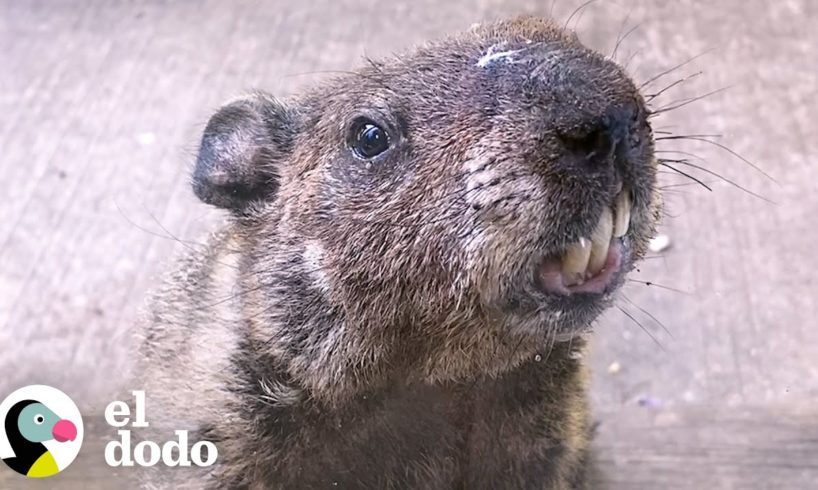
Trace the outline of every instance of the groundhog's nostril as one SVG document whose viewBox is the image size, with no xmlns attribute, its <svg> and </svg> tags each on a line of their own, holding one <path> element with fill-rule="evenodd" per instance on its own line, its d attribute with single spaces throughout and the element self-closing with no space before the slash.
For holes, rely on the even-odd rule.
<svg viewBox="0 0 818 490">
<path fill-rule="evenodd" d="M 567 152 L 578 158 L 591 164 L 604 164 L 612 160 L 617 140 L 613 133 L 608 128 L 604 127 L 597 127 L 589 131 L 579 131 L 563 133 L 559 135 Z"/>
<path fill-rule="evenodd" d="M 612 165 L 623 143 L 627 141 L 628 135 L 633 131 L 635 110 L 631 107 L 617 107 L 609 110 L 603 115 L 596 118 L 579 129 L 558 132 L 559 137 L 567 153 L 577 161 L 593 166 L 607 166 Z"/>
</svg>

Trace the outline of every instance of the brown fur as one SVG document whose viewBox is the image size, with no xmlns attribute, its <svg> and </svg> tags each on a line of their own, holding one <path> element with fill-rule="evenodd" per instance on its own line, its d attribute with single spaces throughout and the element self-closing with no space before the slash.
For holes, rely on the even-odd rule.
<svg viewBox="0 0 818 490">
<path fill-rule="evenodd" d="M 618 178 L 632 189 L 634 198 L 626 269 L 643 254 L 659 215 L 652 141 L 641 96 L 620 67 L 583 47 L 572 35 L 541 19 L 525 18 L 488 25 L 383 62 L 373 62 L 355 74 L 339 78 L 285 103 L 259 93 L 224 106 L 208 124 L 194 177 L 194 190 L 205 201 L 231 210 L 233 217 L 202 252 L 190 255 L 157 295 L 143 338 L 141 377 L 155 431 L 190 428 L 219 446 L 219 463 L 209 471 L 169 471 L 148 485 L 200 488 L 583 488 L 589 430 L 582 363 L 583 335 L 612 299 L 613 291 L 592 299 L 567 298 L 541 293 L 534 278 L 538 263 L 590 232 L 604 206 L 611 205 Z M 583 158 L 582 140 L 601 121 L 621 116 L 620 111 L 632 111 L 627 156 L 615 165 L 592 165 Z M 363 115 L 390 130 L 391 148 L 372 161 L 355 158 L 349 148 L 350 125 Z"/>
</svg>

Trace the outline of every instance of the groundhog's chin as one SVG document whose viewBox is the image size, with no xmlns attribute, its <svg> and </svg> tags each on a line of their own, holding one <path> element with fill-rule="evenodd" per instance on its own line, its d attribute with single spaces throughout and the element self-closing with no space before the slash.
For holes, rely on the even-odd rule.
<svg viewBox="0 0 818 490">
<path fill-rule="evenodd" d="M 514 314 L 510 315 L 508 326 L 519 334 L 529 335 L 551 341 L 568 341 L 580 335 L 590 332 L 595 321 L 605 309 L 611 306 L 614 300 L 614 295 L 623 278 L 618 278 L 614 284 L 604 293 L 579 293 L 563 296 L 552 296 L 538 301 L 539 305 L 535 311 L 518 315 Z"/>
</svg>

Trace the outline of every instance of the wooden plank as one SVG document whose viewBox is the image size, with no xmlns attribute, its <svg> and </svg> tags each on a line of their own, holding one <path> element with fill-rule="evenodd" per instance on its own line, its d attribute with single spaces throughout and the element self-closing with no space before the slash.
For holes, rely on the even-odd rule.
<svg viewBox="0 0 818 490">
<path fill-rule="evenodd" d="M 818 480 L 818 406 L 797 406 L 755 407 L 693 406 L 673 409 L 655 409 L 644 407 L 630 407 L 614 412 L 600 413 L 598 431 L 594 442 L 595 460 L 594 488 L 615 490 L 640 489 L 799 489 L 814 488 Z M 69 490 L 90 489 L 129 488 L 136 486 L 135 468 L 109 468 L 104 461 L 104 447 L 107 442 L 116 438 L 116 430 L 106 425 L 101 417 L 86 418 L 86 439 L 79 457 L 66 471 L 46 480 L 26 480 L 0 464 L 0 489 L 57 488 Z"/>
<path fill-rule="evenodd" d="M 716 405 L 657 410 L 641 407 L 634 407 L 600 415 L 601 422 L 595 444 L 600 472 L 596 479 L 596 488 L 623 489 L 770 489 L 806 489 L 818 486 L 818 406 L 732 407 Z"/>
</svg>

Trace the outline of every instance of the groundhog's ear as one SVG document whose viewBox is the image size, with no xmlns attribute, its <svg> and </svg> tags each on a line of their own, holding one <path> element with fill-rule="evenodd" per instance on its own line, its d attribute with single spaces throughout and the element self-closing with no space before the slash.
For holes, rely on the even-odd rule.
<svg viewBox="0 0 818 490">
<path fill-rule="evenodd" d="M 252 202 L 273 199 L 279 185 L 279 167 L 290 153 L 295 130 L 294 114 L 279 101 L 264 93 L 255 93 L 224 105 L 209 121 L 203 135 L 193 176 L 193 188 L 195 193 L 203 202 L 240 213 Z"/>
</svg>

